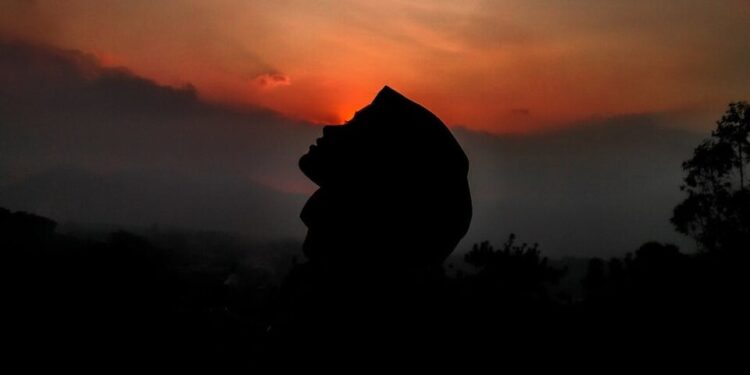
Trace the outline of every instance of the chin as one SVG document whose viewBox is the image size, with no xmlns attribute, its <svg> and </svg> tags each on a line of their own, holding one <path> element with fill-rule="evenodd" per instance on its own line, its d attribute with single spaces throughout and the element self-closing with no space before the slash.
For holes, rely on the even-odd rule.
<svg viewBox="0 0 750 375">
<path fill-rule="evenodd" d="M 311 167 L 313 163 L 314 165 L 313 157 L 310 152 L 309 152 L 300 157 L 300 158 L 298 162 L 298 166 L 299 168 L 303 173 L 309 177 L 309 173 L 312 168 Z"/>
</svg>

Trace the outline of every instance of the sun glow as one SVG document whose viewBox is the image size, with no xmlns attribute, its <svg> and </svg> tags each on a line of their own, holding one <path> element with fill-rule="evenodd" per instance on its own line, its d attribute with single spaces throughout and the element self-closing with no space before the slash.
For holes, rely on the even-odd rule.
<svg viewBox="0 0 750 375">
<path fill-rule="evenodd" d="M 750 16 L 730 3 L 696 2 L 675 13 L 664 13 L 660 7 L 638 3 L 628 7 L 605 3 L 594 6 L 575 3 L 566 6 L 516 0 L 497 2 L 410 1 L 400 0 L 333 2 L 329 1 L 239 2 L 231 0 L 168 2 L 106 2 L 87 0 L 15 2 L 0 14 L 0 36 L 27 39 L 97 55 L 104 66 L 120 66 L 159 83 L 181 88 L 190 82 L 202 97 L 211 101 L 271 109 L 290 117 L 322 124 L 345 122 L 386 83 L 433 110 L 445 123 L 494 132 L 523 132 L 543 129 L 586 118 L 716 107 L 747 94 L 749 55 L 740 35 L 750 35 Z M 639 20 L 639 27 L 633 29 L 632 20 Z M 719 28 L 713 20 L 723 20 Z"/>
</svg>

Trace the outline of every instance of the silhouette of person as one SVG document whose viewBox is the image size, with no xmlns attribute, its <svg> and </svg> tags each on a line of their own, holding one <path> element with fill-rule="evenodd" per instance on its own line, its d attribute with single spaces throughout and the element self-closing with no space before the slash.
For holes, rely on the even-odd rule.
<svg viewBox="0 0 750 375">
<path fill-rule="evenodd" d="M 324 127 L 322 136 L 299 161 L 301 171 L 320 187 L 310 198 L 300 216 L 309 230 L 303 246 L 305 255 L 313 262 L 324 263 L 332 267 L 389 268 L 411 268 L 416 266 L 439 265 L 453 250 L 468 228 L 471 217 L 471 201 L 467 180 L 468 160 L 458 143 L 441 120 L 423 107 L 386 86 L 377 95 L 372 103 L 359 111 L 344 125 Z"/>
<path fill-rule="evenodd" d="M 299 161 L 300 170 L 320 187 L 309 199 L 300 215 L 308 230 L 302 249 L 309 262 L 293 268 L 282 286 L 282 312 L 275 326 L 286 346 L 299 345 L 294 351 L 320 351 L 320 338 L 324 337 L 331 341 L 373 345 L 375 335 L 380 338 L 403 328 L 413 331 L 415 321 L 424 321 L 424 315 L 435 316 L 425 296 L 429 294 L 423 286 L 442 275 L 441 264 L 468 230 L 472 213 L 471 199 L 467 180 L 468 159 L 448 128 L 431 112 L 386 86 L 377 95 L 371 104 L 358 111 L 345 125 L 324 126 L 322 136 Z M 338 346 L 339 351 L 352 348 L 347 344 Z"/>
</svg>

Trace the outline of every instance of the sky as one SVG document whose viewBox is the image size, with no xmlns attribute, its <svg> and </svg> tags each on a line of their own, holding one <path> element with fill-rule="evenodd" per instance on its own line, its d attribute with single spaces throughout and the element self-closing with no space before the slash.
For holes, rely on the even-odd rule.
<svg viewBox="0 0 750 375">
<path fill-rule="evenodd" d="M 750 83 L 750 1 L 742 0 L 655 0 L 607 1 L 585 0 L 553 1 L 521 0 L 491 1 L 396 0 L 366 1 L 250 1 L 228 0 L 198 1 L 1 0 L 0 31 L 4 35 L 92 53 L 106 66 L 124 66 L 137 74 L 171 86 L 194 85 L 203 99 L 238 106 L 257 106 L 271 109 L 289 117 L 317 123 L 343 123 L 386 83 L 436 112 L 446 123 L 496 133 L 525 133 L 543 131 L 590 119 L 626 115 L 669 113 L 691 119 L 682 125 L 706 129 L 705 123 L 722 112 L 726 102 L 743 98 Z"/>
<path fill-rule="evenodd" d="M 693 244 L 669 225 L 672 208 L 683 198 L 681 164 L 712 128 L 730 101 L 750 99 L 750 1 L 462 1 L 135 1 L 0 1 L 0 206 L 49 216 L 62 223 L 107 224 L 131 227 L 154 225 L 237 232 L 257 240 L 302 239 L 305 233 L 298 212 L 315 186 L 298 171 L 297 160 L 320 135 L 320 124 L 342 123 L 370 101 L 385 83 L 428 108 L 449 126 L 470 159 L 469 181 L 475 209 L 471 227 L 456 254 L 485 239 L 499 245 L 512 231 L 521 241 L 538 242 L 545 256 L 618 256 L 650 240 L 673 242 L 690 251 Z"/>
</svg>

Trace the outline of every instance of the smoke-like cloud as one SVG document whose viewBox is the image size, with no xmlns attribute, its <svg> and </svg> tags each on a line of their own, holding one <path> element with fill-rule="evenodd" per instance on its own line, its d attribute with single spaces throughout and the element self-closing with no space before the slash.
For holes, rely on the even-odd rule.
<svg viewBox="0 0 750 375">
<path fill-rule="evenodd" d="M 273 88 L 279 86 L 287 86 L 291 84 L 291 81 L 289 77 L 280 73 L 265 73 L 255 77 L 253 80 L 254 83 L 259 86 L 265 88 Z"/>
</svg>

